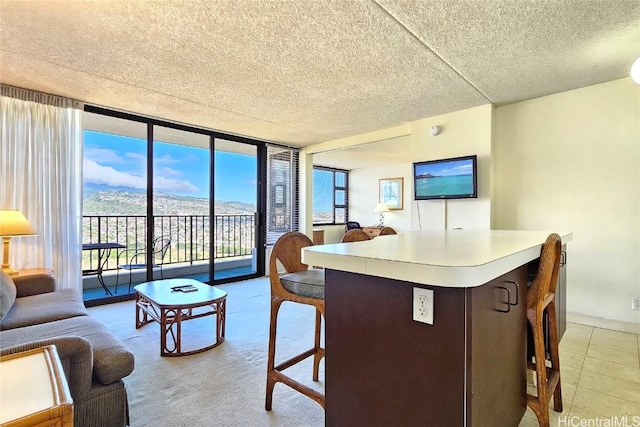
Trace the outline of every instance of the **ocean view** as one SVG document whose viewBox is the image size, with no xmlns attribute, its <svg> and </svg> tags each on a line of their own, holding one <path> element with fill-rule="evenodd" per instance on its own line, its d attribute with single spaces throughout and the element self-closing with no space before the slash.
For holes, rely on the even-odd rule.
<svg viewBox="0 0 640 427">
<path fill-rule="evenodd" d="M 416 194 L 437 194 L 446 195 L 469 194 L 473 192 L 473 178 L 471 174 L 468 175 L 444 176 L 425 178 L 419 178 L 416 182 Z"/>
</svg>

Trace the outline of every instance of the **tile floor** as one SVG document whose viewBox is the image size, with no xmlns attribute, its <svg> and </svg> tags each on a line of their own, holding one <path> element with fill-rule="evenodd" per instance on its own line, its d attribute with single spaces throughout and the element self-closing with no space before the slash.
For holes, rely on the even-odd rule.
<svg viewBox="0 0 640 427">
<path fill-rule="evenodd" d="M 550 426 L 640 426 L 640 336 L 632 334 L 569 323 L 560 344 L 560 361 L 564 412 L 558 413 L 550 409 Z M 519 427 L 533 427 L 538 425 L 535 414 L 528 408 Z"/>
</svg>

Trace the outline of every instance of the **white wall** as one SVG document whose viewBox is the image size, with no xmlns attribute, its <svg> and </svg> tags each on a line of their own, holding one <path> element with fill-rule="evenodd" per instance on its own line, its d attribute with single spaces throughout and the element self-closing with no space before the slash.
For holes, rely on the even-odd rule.
<svg viewBox="0 0 640 427">
<path fill-rule="evenodd" d="M 412 122 L 412 156 L 413 162 L 470 155 L 476 154 L 478 159 L 478 198 L 465 200 L 443 200 L 413 201 L 413 183 L 411 182 L 412 229 L 473 228 L 490 229 L 491 201 L 491 125 L 493 108 L 490 104 L 482 106 Z M 441 133 L 434 137 L 429 134 L 429 130 L 434 124 L 441 128 Z M 411 177 L 413 172 L 411 164 Z"/>
<path fill-rule="evenodd" d="M 493 217 L 492 227 L 499 229 L 524 229 L 565 230 L 573 232 L 573 241 L 568 244 L 568 270 L 567 309 L 571 313 L 640 324 L 640 311 L 631 310 L 632 296 L 640 296 L 640 88 L 628 78 L 496 108 L 494 115 L 493 175 L 494 187 L 492 203 Z"/>
<path fill-rule="evenodd" d="M 447 227 L 572 231 L 574 240 L 568 245 L 567 285 L 569 318 L 601 326 L 633 325 L 629 330 L 640 331 L 640 311 L 631 310 L 632 297 L 640 295 L 640 87 L 627 78 L 496 108 L 488 105 L 413 122 L 410 130 L 413 162 L 477 153 L 480 171 L 478 200 L 447 201 Z M 420 201 L 420 223 L 413 195 L 411 163 L 353 170 L 350 174 L 350 217 L 366 225 L 376 223 L 377 215 L 372 212 L 378 198 L 378 178 L 405 177 L 404 210 L 387 214 L 385 223 L 401 231 L 419 228 L 444 228 L 442 201 Z M 434 138 L 429 135 L 427 130 L 433 125 L 443 126 L 442 133 Z"/>
<path fill-rule="evenodd" d="M 411 178 L 412 168 L 411 164 L 400 164 L 377 167 L 364 168 L 351 170 L 349 174 L 349 220 L 357 221 L 363 226 L 377 225 L 379 218 L 379 214 L 373 212 L 379 200 L 379 179 L 390 178 L 404 178 L 403 201 L 403 210 L 395 210 L 385 213 L 384 224 L 400 231 L 411 229 L 411 211 L 412 195 Z"/>
<path fill-rule="evenodd" d="M 479 198 L 474 200 L 421 201 L 417 202 L 413 200 L 413 164 L 408 163 L 350 170 L 349 203 L 349 218 L 365 225 L 377 224 L 378 216 L 373 210 L 378 201 L 378 179 L 404 177 L 404 209 L 393 211 L 385 215 L 385 224 L 399 231 L 405 231 L 413 229 L 437 229 L 448 228 L 490 228 L 491 200 L 491 124 L 493 107 L 488 105 L 478 107 L 421 120 L 411 123 L 411 156 L 413 162 L 462 156 L 474 154 L 478 155 L 478 182 Z M 441 133 L 434 137 L 429 134 L 429 128 L 434 125 L 441 126 Z"/>
</svg>

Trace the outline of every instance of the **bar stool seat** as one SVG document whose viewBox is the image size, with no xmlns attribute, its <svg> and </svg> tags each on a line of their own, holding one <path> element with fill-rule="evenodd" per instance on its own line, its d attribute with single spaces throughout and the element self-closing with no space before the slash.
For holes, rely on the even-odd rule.
<svg viewBox="0 0 640 427">
<path fill-rule="evenodd" d="M 308 265 L 301 263 L 301 251 L 303 247 L 312 246 L 312 241 L 304 234 L 297 232 L 290 232 L 284 234 L 277 240 L 272 249 L 270 261 L 271 309 L 266 390 L 265 409 L 269 412 L 272 408 L 273 389 L 276 383 L 281 382 L 316 401 L 324 408 L 325 404 L 325 398 L 323 394 L 297 381 L 283 373 L 284 370 L 308 358 L 313 356 L 313 381 L 318 381 L 320 362 L 326 351 L 320 346 L 321 328 L 322 318 L 325 314 L 324 293 L 324 269 L 309 269 Z M 310 305 L 316 308 L 314 339 L 314 346 L 310 349 L 275 365 L 276 342 L 277 332 L 277 319 L 280 306 L 286 301 Z M 278 262 L 284 267 L 286 274 L 279 276 L 278 271 Z"/>
<path fill-rule="evenodd" d="M 291 273 L 280 276 L 280 280 L 284 288 L 291 293 L 299 296 L 320 299 L 324 299 L 324 270 L 318 269 L 311 269 L 293 273 Z"/>
<path fill-rule="evenodd" d="M 554 399 L 554 411 L 562 412 L 562 403 L 557 321 L 555 302 L 555 294 L 561 255 L 561 240 L 559 235 L 554 233 L 548 236 L 542 248 L 538 270 L 532 285 L 528 290 L 527 303 L 527 319 L 533 333 L 534 353 L 534 362 L 528 363 L 527 368 L 535 372 L 537 395 L 527 394 L 527 404 L 535 413 L 540 427 L 549 427 L 549 402 L 552 395 Z M 549 348 L 545 348 L 543 325 L 543 317 L 546 309 L 548 317 Z M 547 352 L 549 356 L 549 366 L 547 366 Z"/>
</svg>

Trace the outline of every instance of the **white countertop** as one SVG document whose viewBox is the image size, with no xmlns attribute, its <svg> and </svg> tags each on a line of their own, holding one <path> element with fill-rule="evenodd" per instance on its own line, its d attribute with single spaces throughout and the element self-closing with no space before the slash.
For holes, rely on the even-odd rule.
<svg viewBox="0 0 640 427">
<path fill-rule="evenodd" d="M 54 392 L 51 386 L 51 377 L 48 363 L 43 353 L 37 353 L 0 362 L 0 423 L 4 424 L 22 417 L 42 411 L 55 405 Z"/>
<path fill-rule="evenodd" d="M 483 284 L 539 257 L 541 246 L 552 231 L 474 230 L 422 230 L 377 237 L 369 241 L 320 245 L 303 248 L 302 259 L 304 263 L 325 268 L 437 286 L 456 287 L 475 287 Z M 563 244 L 572 240 L 572 233 L 557 232 L 562 238 Z"/>
</svg>

